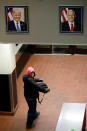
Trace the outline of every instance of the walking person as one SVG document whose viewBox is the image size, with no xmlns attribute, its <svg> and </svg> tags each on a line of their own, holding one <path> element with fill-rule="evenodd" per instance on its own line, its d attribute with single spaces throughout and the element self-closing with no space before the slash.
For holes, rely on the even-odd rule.
<svg viewBox="0 0 87 131">
<path fill-rule="evenodd" d="M 36 125 L 33 124 L 33 122 L 40 114 L 40 112 L 37 112 L 36 108 L 37 106 L 37 98 L 39 98 L 39 92 L 46 93 L 50 91 L 50 90 L 44 82 L 43 84 L 43 80 L 35 78 L 35 71 L 33 67 L 28 67 L 26 73 L 23 77 L 24 87 L 24 96 L 28 105 L 29 109 L 27 115 L 26 129 L 32 128 Z M 39 82 L 41 83 L 38 83 Z"/>
</svg>

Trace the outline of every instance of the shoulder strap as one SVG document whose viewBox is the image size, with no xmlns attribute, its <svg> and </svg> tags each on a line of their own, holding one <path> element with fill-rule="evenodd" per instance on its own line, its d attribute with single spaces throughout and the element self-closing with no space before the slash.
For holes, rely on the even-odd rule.
<svg viewBox="0 0 87 131">
<path fill-rule="evenodd" d="M 41 104 L 43 100 L 45 93 L 44 93 L 41 100 L 39 100 L 39 95 L 38 98 L 38 102 Z"/>
</svg>

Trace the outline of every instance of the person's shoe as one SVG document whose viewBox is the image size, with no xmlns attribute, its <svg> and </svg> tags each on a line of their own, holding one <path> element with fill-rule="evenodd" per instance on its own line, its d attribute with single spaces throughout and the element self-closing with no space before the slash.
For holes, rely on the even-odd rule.
<svg viewBox="0 0 87 131">
<path fill-rule="evenodd" d="M 36 117 L 35 115 L 34 120 L 40 115 L 40 112 L 36 112 Z"/>
<path fill-rule="evenodd" d="M 35 127 L 35 124 L 30 125 L 32 126 L 28 126 L 27 124 L 26 129 L 29 129 Z"/>
<path fill-rule="evenodd" d="M 37 112 L 37 118 L 40 114 L 40 112 Z"/>
</svg>

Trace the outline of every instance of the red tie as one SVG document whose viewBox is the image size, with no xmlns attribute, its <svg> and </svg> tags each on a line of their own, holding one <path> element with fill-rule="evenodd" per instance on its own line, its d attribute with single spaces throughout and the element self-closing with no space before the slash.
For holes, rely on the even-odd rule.
<svg viewBox="0 0 87 131">
<path fill-rule="evenodd" d="M 71 32 L 73 32 L 74 31 L 73 24 L 71 24 Z"/>
</svg>

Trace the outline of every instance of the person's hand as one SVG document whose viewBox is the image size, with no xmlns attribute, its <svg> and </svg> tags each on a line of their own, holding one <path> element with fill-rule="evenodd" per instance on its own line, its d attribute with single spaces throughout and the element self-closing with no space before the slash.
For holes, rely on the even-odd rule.
<svg viewBox="0 0 87 131">
<path fill-rule="evenodd" d="M 43 82 L 43 79 L 38 79 L 42 82 Z"/>
<path fill-rule="evenodd" d="M 50 88 L 45 88 L 45 93 L 48 93 L 50 90 Z"/>
</svg>

